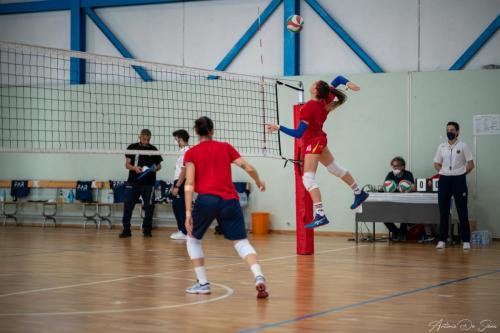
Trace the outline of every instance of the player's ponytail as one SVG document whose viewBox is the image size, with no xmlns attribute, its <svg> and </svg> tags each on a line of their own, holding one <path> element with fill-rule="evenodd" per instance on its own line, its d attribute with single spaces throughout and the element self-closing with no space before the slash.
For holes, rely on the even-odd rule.
<svg viewBox="0 0 500 333">
<path fill-rule="evenodd" d="M 338 99 L 334 100 L 334 106 L 335 108 L 343 104 L 344 104 L 347 99 L 347 97 L 345 93 L 340 90 L 336 89 L 337 88 L 332 88 L 331 91 L 337 98 Z"/>
</svg>

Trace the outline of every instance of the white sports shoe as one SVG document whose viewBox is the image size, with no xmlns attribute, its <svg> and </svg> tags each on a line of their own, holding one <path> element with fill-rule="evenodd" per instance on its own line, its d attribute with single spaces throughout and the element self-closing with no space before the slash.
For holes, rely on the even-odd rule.
<svg viewBox="0 0 500 333">
<path fill-rule="evenodd" d="M 186 240 L 186 235 L 185 235 L 180 231 L 178 231 L 170 235 L 170 238 L 174 240 Z"/>
<path fill-rule="evenodd" d="M 463 249 L 466 250 L 470 250 L 471 246 L 470 247 L 470 242 L 464 242 L 463 245 Z"/>
<path fill-rule="evenodd" d="M 441 241 L 440 240 L 436 246 L 436 249 L 444 249 L 445 247 L 445 242 Z"/>
<path fill-rule="evenodd" d="M 197 282 L 192 286 L 190 287 L 185 290 L 186 293 L 195 294 L 210 294 L 211 292 L 210 283 L 203 284 L 203 285 L 198 282 Z"/>
</svg>

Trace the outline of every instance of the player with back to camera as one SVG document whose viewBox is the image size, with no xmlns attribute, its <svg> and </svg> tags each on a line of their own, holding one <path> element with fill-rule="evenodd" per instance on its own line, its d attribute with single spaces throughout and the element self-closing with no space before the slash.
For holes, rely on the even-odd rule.
<svg viewBox="0 0 500 333">
<path fill-rule="evenodd" d="M 300 114 L 300 121 L 297 128 L 291 129 L 278 124 L 265 124 L 269 132 L 280 131 L 295 138 L 300 139 L 303 150 L 303 164 L 304 171 L 302 179 L 305 187 L 309 192 L 313 201 L 315 216 L 312 222 L 306 225 L 306 228 L 314 228 L 330 223 L 325 214 L 320 190 L 315 178 L 318 165 L 320 163 L 324 165 L 330 173 L 342 179 L 354 192 L 354 201 L 350 207 L 351 209 L 355 209 L 359 206 L 368 198 L 368 194 L 360 189 L 350 172 L 336 162 L 333 156 L 327 146 L 327 135 L 323 130 L 323 126 L 329 114 L 345 102 L 347 98 L 345 94 L 336 88 L 341 84 L 354 91 L 360 91 L 359 87 L 342 76 L 338 76 L 331 82 L 332 86 L 325 82 L 320 80 L 313 83 L 310 88 L 311 99 L 301 107 Z"/>
<path fill-rule="evenodd" d="M 185 153 L 184 162 L 186 170 L 185 193 L 186 212 L 187 248 L 188 254 L 191 259 L 198 281 L 192 286 L 186 289 L 186 293 L 197 294 L 211 294 L 210 285 L 207 278 L 201 241 L 204 234 L 214 219 L 217 219 L 223 234 L 226 238 L 232 241 L 237 252 L 248 265 L 254 276 L 258 299 L 268 297 L 265 279 L 257 259 L 256 251 L 247 239 L 243 215 L 238 195 L 232 182 L 231 167 L 233 163 L 243 169 L 255 182 L 260 191 L 265 191 L 265 184 L 260 178 L 256 170 L 247 162 L 243 159 L 233 146 L 228 143 L 213 140 L 214 132 L 214 126 L 212 120 L 207 117 L 201 117 L 195 121 L 195 130 L 200 142 Z M 195 203 L 193 208 L 193 191 L 198 193 Z"/>
</svg>

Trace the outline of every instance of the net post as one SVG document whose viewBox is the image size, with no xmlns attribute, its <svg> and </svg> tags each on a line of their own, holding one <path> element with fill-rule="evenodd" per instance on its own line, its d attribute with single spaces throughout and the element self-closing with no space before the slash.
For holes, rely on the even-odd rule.
<svg viewBox="0 0 500 333">
<path fill-rule="evenodd" d="M 311 222 L 313 217 L 312 204 L 312 200 L 308 192 L 305 188 L 302 181 L 303 169 L 302 165 L 296 162 L 294 167 L 296 195 L 296 246 L 297 254 L 302 255 L 309 255 L 314 254 L 314 230 L 305 228 L 306 224 Z M 302 153 L 302 148 L 299 139 L 294 139 L 294 159 L 302 161 L 303 160 Z M 300 109 L 303 104 L 296 104 L 294 107 L 294 126 L 297 127 L 300 120 Z"/>
</svg>

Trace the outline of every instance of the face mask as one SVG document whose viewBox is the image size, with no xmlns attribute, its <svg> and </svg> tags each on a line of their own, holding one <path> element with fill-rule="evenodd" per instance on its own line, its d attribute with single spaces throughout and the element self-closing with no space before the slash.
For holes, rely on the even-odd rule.
<svg viewBox="0 0 500 333">
<path fill-rule="evenodd" d="M 401 172 L 401 170 L 397 169 L 393 169 L 393 174 L 396 176 L 400 174 Z"/>
<path fill-rule="evenodd" d="M 447 136 L 449 140 L 451 140 L 455 139 L 456 135 L 455 133 L 451 132 L 447 132 Z"/>
</svg>

